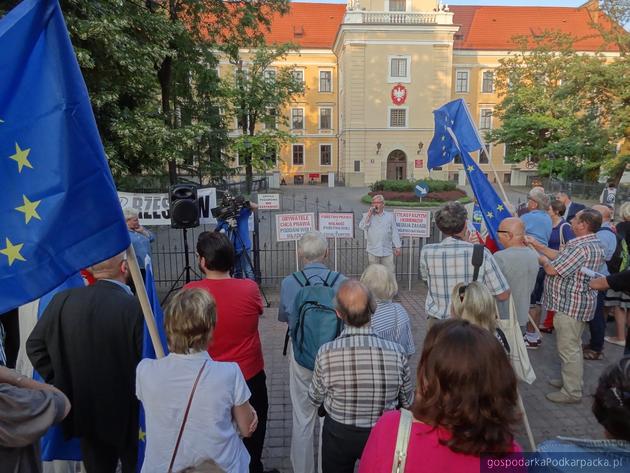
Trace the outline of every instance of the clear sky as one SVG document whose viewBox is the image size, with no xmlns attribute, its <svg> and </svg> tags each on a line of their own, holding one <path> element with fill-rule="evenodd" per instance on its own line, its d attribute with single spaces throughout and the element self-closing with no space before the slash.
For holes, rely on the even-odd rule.
<svg viewBox="0 0 630 473">
<path fill-rule="evenodd" d="M 450 5 L 484 5 L 507 6 L 553 6 L 576 7 L 586 3 L 586 0 L 450 0 L 452 1 L 443 0 L 443 3 Z M 345 4 L 348 0 L 291 0 L 296 2 L 305 1 L 316 3 L 340 3 Z"/>
</svg>

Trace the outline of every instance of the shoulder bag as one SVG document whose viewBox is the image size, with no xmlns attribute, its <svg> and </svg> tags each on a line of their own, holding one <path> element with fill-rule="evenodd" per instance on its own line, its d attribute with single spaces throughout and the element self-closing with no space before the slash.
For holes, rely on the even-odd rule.
<svg viewBox="0 0 630 473">
<path fill-rule="evenodd" d="M 404 473 L 406 463 L 408 446 L 411 430 L 413 418 L 411 413 L 409 410 L 400 408 L 400 417 L 395 450 L 392 469 L 392 473 Z"/>
</svg>

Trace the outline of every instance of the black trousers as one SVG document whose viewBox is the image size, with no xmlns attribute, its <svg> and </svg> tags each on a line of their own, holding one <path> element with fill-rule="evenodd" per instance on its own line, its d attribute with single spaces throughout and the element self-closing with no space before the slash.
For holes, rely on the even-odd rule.
<svg viewBox="0 0 630 473">
<path fill-rule="evenodd" d="M 136 473 L 136 468 L 138 451 L 137 448 L 137 441 L 133 440 L 125 443 L 124 447 L 120 448 L 89 437 L 83 437 L 80 442 L 83 461 L 87 473 L 115 473 L 119 459 L 122 465 L 122 473 Z"/>
<path fill-rule="evenodd" d="M 370 434 L 371 428 L 365 428 L 348 425 L 337 422 L 331 419 L 328 415 L 325 417 L 322 434 L 322 473 L 353 473 L 356 461 L 360 459 L 364 448 Z"/>
<path fill-rule="evenodd" d="M 258 418 L 258 426 L 251 437 L 242 439 L 246 448 L 250 455 L 251 459 L 249 469 L 249 473 L 263 473 L 263 467 L 261 459 L 266 431 L 266 427 L 268 411 L 268 396 L 266 384 L 266 374 L 263 370 L 246 381 L 251 394 L 249 401 L 252 406 L 256 411 Z"/>
</svg>

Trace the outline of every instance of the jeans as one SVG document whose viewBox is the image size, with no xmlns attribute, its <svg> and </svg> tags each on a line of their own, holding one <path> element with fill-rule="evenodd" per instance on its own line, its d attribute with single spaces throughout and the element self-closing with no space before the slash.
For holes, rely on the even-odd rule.
<svg viewBox="0 0 630 473">
<path fill-rule="evenodd" d="M 234 278 L 245 278 L 255 280 L 255 274 L 253 268 L 248 261 L 248 257 L 251 262 L 251 257 L 248 251 L 244 251 L 236 254 L 234 269 Z"/>
<path fill-rule="evenodd" d="M 606 325 L 606 318 L 603 312 L 606 292 L 599 291 L 597 294 L 597 302 L 593 319 L 588 322 L 591 336 L 590 341 L 590 349 L 596 352 L 600 352 L 603 350 Z"/>
<path fill-rule="evenodd" d="M 322 469 L 323 473 L 353 473 L 355 468 L 356 461 L 360 459 L 364 448 L 370 434 L 371 428 L 364 428 L 340 423 L 335 421 L 328 416 L 325 417 L 322 435 Z"/>
</svg>

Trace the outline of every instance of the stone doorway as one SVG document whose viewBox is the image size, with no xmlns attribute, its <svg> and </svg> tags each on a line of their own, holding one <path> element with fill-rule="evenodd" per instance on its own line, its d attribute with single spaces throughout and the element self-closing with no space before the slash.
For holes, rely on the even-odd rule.
<svg viewBox="0 0 630 473">
<path fill-rule="evenodd" d="M 386 179 L 391 180 L 407 180 L 407 159 L 406 155 L 403 151 L 399 150 L 393 150 L 389 155 L 387 159 L 387 164 Z"/>
</svg>

